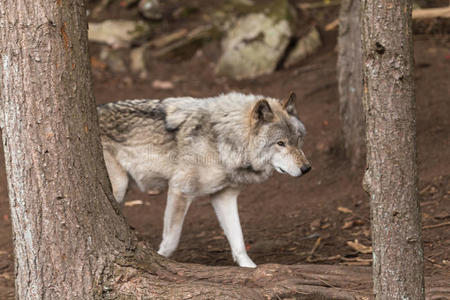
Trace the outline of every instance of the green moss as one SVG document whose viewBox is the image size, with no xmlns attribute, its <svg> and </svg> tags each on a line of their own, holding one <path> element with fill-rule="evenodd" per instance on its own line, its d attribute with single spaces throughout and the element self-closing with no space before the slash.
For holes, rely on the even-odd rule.
<svg viewBox="0 0 450 300">
<path fill-rule="evenodd" d="M 254 5 L 246 1 L 236 0 L 231 0 L 227 2 L 219 9 L 223 14 L 228 15 L 243 15 L 255 12 L 255 7 L 258 5 Z"/>
<path fill-rule="evenodd" d="M 264 12 L 270 17 L 274 20 L 274 23 L 277 23 L 282 20 L 285 20 L 290 24 L 291 28 L 295 22 L 297 16 L 296 13 L 295 8 L 293 8 L 290 4 L 288 0 L 274 0 L 266 7 Z"/>
<path fill-rule="evenodd" d="M 134 37 L 139 38 L 144 38 L 150 35 L 151 29 L 148 23 L 142 21 L 138 21 L 134 29 L 131 33 L 132 33 Z"/>
</svg>

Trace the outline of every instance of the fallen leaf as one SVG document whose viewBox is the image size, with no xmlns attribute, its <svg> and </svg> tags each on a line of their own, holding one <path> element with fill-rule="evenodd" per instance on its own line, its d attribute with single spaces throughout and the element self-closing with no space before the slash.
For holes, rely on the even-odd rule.
<svg viewBox="0 0 450 300">
<path fill-rule="evenodd" d="M 311 231 L 312 230 L 314 230 L 320 227 L 321 223 L 321 219 L 317 219 L 313 220 L 310 224 Z"/>
<path fill-rule="evenodd" d="M 0 277 L 1 277 L 7 280 L 11 280 L 12 278 L 12 274 L 8 273 L 2 273 L 1 275 L 0 273 Z"/>
<path fill-rule="evenodd" d="M 345 207 L 342 207 L 340 206 L 336 209 L 339 211 L 343 213 L 345 213 L 352 214 L 353 212 L 353 211 Z"/>
<path fill-rule="evenodd" d="M 419 194 L 422 195 L 428 194 L 431 195 L 435 194 L 439 191 L 438 190 L 433 184 L 430 184 L 426 186 L 426 187 L 419 191 Z"/>
<path fill-rule="evenodd" d="M 310 253 L 310 256 L 312 256 L 316 250 L 317 250 L 320 245 L 321 241 L 321 237 L 319 237 L 316 241 Z"/>
<path fill-rule="evenodd" d="M 422 220 L 425 220 L 432 219 L 432 216 L 424 212 L 422 212 Z"/>
<path fill-rule="evenodd" d="M 350 241 L 347 241 L 347 245 L 351 247 L 353 249 L 361 253 L 365 254 L 372 253 L 372 247 L 370 246 L 366 246 L 360 243 L 359 242 L 356 238 L 354 242 Z"/>
<path fill-rule="evenodd" d="M 354 224 L 357 225 L 364 225 L 365 224 L 364 220 L 359 219 L 355 219 L 357 220 L 354 220 Z"/>
<path fill-rule="evenodd" d="M 160 89 L 165 90 L 173 89 L 174 88 L 174 84 L 170 81 L 154 80 L 152 83 L 152 87 L 156 89 Z"/>
<path fill-rule="evenodd" d="M 141 200 L 134 200 L 126 202 L 125 203 L 124 205 L 128 207 L 139 206 L 137 205 L 142 205 L 145 203 Z"/>
<path fill-rule="evenodd" d="M 325 31 L 329 31 L 333 30 L 338 27 L 339 23 L 339 19 L 337 17 L 335 20 L 330 23 L 328 23 L 325 27 Z"/>
<path fill-rule="evenodd" d="M 350 221 L 348 221 L 344 223 L 344 225 L 340 228 L 344 229 L 348 229 L 352 228 L 355 224 L 356 223 L 352 220 Z"/>
<path fill-rule="evenodd" d="M 161 194 L 161 191 L 160 190 L 152 189 L 153 190 L 148 190 L 147 193 L 149 195 L 157 195 Z"/>
<path fill-rule="evenodd" d="M 332 226 L 331 225 L 330 223 L 329 223 L 327 223 L 321 226 L 322 231 L 323 230 L 327 229 Z"/>
</svg>

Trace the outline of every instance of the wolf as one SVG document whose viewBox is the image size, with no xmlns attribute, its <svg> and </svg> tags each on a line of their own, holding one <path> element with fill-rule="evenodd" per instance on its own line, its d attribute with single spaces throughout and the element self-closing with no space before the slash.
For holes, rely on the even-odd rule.
<svg viewBox="0 0 450 300">
<path fill-rule="evenodd" d="M 298 177 L 308 172 L 311 166 L 302 150 L 302 146 L 306 131 L 296 112 L 294 92 L 284 100 L 256 95 L 232 92 L 215 97 L 200 99 L 188 97 L 169 98 L 161 100 L 126 100 L 102 105 L 97 108 L 105 163 L 115 199 L 122 203 L 130 179 L 134 180 L 142 191 L 169 189 L 164 216 L 162 239 L 158 252 L 162 256 L 169 257 L 177 249 L 186 212 L 194 199 L 201 196 L 209 196 L 217 217 L 230 245 L 234 261 L 240 266 L 254 268 L 255 264 L 247 254 L 238 213 L 237 198 L 241 189 L 246 185 L 263 182 L 269 178 L 274 171 Z"/>
</svg>

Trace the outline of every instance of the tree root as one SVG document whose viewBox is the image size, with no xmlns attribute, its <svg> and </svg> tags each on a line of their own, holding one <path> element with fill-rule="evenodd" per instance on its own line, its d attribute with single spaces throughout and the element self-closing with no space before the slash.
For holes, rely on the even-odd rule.
<svg viewBox="0 0 450 300">
<path fill-rule="evenodd" d="M 103 273 L 103 279 L 100 285 L 103 289 L 99 298 L 104 299 L 288 299 L 372 299 L 372 272 L 370 267 L 358 266 L 326 265 L 309 264 L 301 265 L 286 265 L 270 264 L 260 265 L 255 269 L 235 267 L 214 267 L 194 264 L 178 263 L 160 256 L 147 244 L 143 242 L 139 242 L 136 248 L 126 255 L 115 258 L 114 266 Z M 450 297 L 450 290 L 445 278 L 439 279 L 434 275 L 432 280 L 427 280 L 426 299 L 438 299 Z"/>
<path fill-rule="evenodd" d="M 293 265 L 289 266 L 273 264 L 262 265 L 255 269 L 235 267 L 211 267 L 202 265 L 178 263 L 159 256 L 147 246 L 141 244 L 132 257 L 116 259 L 115 266 L 107 275 L 103 285 L 103 298 L 134 299 L 275 299 L 291 298 L 300 299 L 368 299 L 371 292 L 371 272 L 369 267 L 353 267 L 330 265 Z"/>
</svg>

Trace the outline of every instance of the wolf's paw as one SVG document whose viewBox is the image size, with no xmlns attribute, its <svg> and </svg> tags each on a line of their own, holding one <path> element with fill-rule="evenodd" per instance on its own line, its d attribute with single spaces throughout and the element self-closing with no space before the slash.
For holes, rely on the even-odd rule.
<svg viewBox="0 0 450 300">
<path fill-rule="evenodd" d="M 256 264 L 251 261 L 250 262 L 242 264 L 239 264 L 240 267 L 252 268 L 256 268 L 257 266 Z"/>
<path fill-rule="evenodd" d="M 246 255 L 245 256 L 239 257 L 236 258 L 236 261 L 240 267 L 255 268 L 258 266 Z"/>
<path fill-rule="evenodd" d="M 165 247 L 160 247 L 160 249 L 156 252 L 160 255 L 167 258 L 171 256 L 174 251 L 174 249 L 168 249 Z"/>
</svg>

